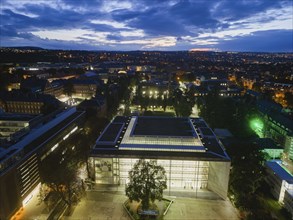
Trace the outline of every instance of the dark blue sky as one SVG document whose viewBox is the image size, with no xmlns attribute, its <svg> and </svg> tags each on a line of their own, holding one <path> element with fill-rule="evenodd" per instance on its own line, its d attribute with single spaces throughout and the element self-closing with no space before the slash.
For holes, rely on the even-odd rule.
<svg viewBox="0 0 293 220">
<path fill-rule="evenodd" d="M 149 0 L 22 0 L 1 0 L 1 8 L 0 13 L 1 19 L 0 46 L 37 46 L 50 49 L 116 50 L 187 50 L 201 48 L 224 51 L 251 51 L 274 52 L 293 52 L 293 0 L 287 0 Z"/>
</svg>

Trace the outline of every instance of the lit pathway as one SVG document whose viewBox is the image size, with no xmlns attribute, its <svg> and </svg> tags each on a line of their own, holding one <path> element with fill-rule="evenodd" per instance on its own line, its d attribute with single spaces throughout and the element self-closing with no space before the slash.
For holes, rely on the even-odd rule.
<svg viewBox="0 0 293 220">
<path fill-rule="evenodd" d="M 238 216 L 237 210 L 232 206 L 230 202 L 221 200 L 208 200 L 177 197 L 171 207 L 164 219 L 169 220 L 173 219 L 176 220 L 182 219 L 186 220 L 190 219 L 204 219 L 235 220 L 239 219 Z M 127 215 L 122 206 L 122 204 L 127 198 L 120 192 L 116 193 L 97 191 L 88 191 L 87 194 L 87 198 L 83 199 L 75 209 L 71 217 L 64 217 L 64 219 L 73 220 L 83 220 L 87 219 L 90 220 L 99 219 L 128 220 L 130 219 Z"/>
<path fill-rule="evenodd" d="M 229 201 L 217 200 L 205 200 L 201 199 L 183 198 L 178 198 L 178 196 L 175 200 L 166 216 L 165 215 L 164 220 L 180 220 L 178 219 L 191 220 L 198 219 L 203 220 L 207 220 L 211 219 L 216 220 L 235 220 L 239 219 L 237 210 L 233 207 Z"/>
<path fill-rule="evenodd" d="M 87 191 L 87 195 L 83 198 L 75 208 L 71 216 L 64 216 L 62 220 L 130 220 L 130 219 L 123 208 L 122 204 L 127 199 L 123 191 Z M 205 220 L 235 220 L 239 219 L 237 210 L 233 207 L 229 201 L 217 200 L 211 200 L 177 197 L 172 197 L 174 201 L 168 213 L 164 218 L 164 220 L 192 220 L 196 219 Z M 47 219 L 48 212 L 45 211 L 45 205 L 37 205 L 37 200 L 35 197 L 31 203 L 27 206 L 17 219 L 34 220 L 43 220 Z"/>
</svg>

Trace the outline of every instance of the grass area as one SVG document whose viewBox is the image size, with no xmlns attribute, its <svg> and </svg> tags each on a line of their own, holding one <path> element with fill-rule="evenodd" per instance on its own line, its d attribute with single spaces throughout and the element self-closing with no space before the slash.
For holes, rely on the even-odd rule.
<svg viewBox="0 0 293 220">
<path fill-rule="evenodd" d="M 275 200 L 269 197 L 265 197 L 261 200 L 262 204 L 262 205 L 265 209 L 266 210 L 270 210 L 271 215 L 277 219 L 280 220 L 285 220 L 290 219 L 290 213 L 289 213 Z"/>
<path fill-rule="evenodd" d="M 138 212 L 137 210 L 139 209 L 141 204 L 138 202 L 134 201 L 130 202 L 128 199 L 124 204 L 125 208 L 126 208 L 128 213 L 132 218 L 133 219 L 137 220 L 148 219 L 159 220 L 163 220 L 164 218 L 164 213 L 169 205 L 172 201 L 167 199 L 164 199 L 164 197 L 161 201 L 157 201 L 157 200 L 151 205 L 150 209 L 153 210 L 158 210 L 160 215 L 156 216 L 145 217 L 141 218 L 140 215 L 136 212 Z"/>
</svg>

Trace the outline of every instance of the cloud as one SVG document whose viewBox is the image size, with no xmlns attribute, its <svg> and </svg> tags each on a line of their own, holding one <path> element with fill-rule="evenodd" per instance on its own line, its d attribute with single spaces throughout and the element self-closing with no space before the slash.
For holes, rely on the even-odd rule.
<svg viewBox="0 0 293 220">
<path fill-rule="evenodd" d="M 76 48 L 102 48 L 111 50 L 156 49 L 177 50 L 198 47 L 213 47 L 218 46 L 225 50 L 236 48 L 246 50 L 243 45 L 239 46 L 233 42 L 244 42 L 249 50 L 257 50 L 276 51 L 278 44 L 281 50 L 289 51 L 293 40 L 288 38 L 293 28 L 292 20 L 293 9 L 291 0 L 234 0 L 119 0 L 39 0 L 35 1 L 29 0 L 19 0 L 16 5 L 14 0 L 2 0 L 0 9 L 1 23 L 1 45 L 5 46 L 15 44 L 15 46 L 26 43 L 33 46 L 37 46 L 55 48 L 59 46 L 64 49 L 69 47 Z M 282 43 L 274 39 L 285 39 Z M 274 42 L 273 46 L 267 42 Z M 260 37 L 266 37 L 265 41 Z"/>
<path fill-rule="evenodd" d="M 245 51 L 268 52 L 281 52 L 279 51 L 288 52 L 293 52 L 293 35 L 292 30 L 270 30 L 268 31 L 261 31 L 255 32 L 250 35 L 246 36 L 236 37 L 226 41 L 222 41 L 216 46 L 220 49 L 224 51 Z"/>
<path fill-rule="evenodd" d="M 244 0 L 240 1 L 222 0 L 224 1 L 219 1 L 216 7 L 216 10 L 212 11 L 214 12 L 214 16 L 219 18 L 223 18 L 228 21 L 236 21 L 240 19 L 243 19 L 248 18 L 257 14 L 268 10 L 272 8 L 276 10 L 280 9 L 283 5 L 287 6 L 289 5 L 290 7 L 290 0 L 280 0 L 276 1 L 272 0 Z"/>
</svg>

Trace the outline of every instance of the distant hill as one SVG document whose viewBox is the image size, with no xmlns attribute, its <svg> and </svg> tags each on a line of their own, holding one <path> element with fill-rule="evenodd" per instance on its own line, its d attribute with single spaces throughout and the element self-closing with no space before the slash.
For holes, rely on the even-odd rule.
<svg viewBox="0 0 293 220">
<path fill-rule="evenodd" d="M 28 46 L 18 46 L 16 47 L 1 47 L 4 48 L 14 49 L 27 50 L 46 50 L 40 47 Z"/>
</svg>

